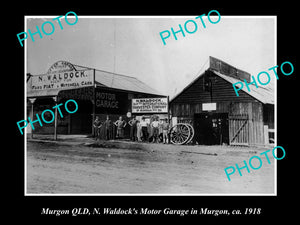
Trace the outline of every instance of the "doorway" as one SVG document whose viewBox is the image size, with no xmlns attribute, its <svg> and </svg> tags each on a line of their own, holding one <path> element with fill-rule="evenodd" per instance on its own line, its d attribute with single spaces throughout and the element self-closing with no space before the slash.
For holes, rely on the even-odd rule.
<svg viewBox="0 0 300 225">
<path fill-rule="evenodd" d="M 229 132 L 228 117 L 228 113 L 216 113 L 206 112 L 208 113 L 203 113 L 195 114 L 194 117 L 194 124 L 195 134 L 194 141 L 199 144 L 206 145 L 222 145 L 223 143 L 228 144 L 229 144 Z"/>
<path fill-rule="evenodd" d="M 92 117 L 92 112 L 93 108 L 92 103 L 91 101 L 80 100 L 76 100 L 76 101 L 78 105 L 78 110 L 73 114 L 69 114 L 70 118 L 69 119 L 69 126 L 70 126 L 69 130 L 70 134 L 90 134 L 92 130 L 92 122 L 93 124 Z M 72 110 L 71 108 L 70 111 Z"/>
</svg>

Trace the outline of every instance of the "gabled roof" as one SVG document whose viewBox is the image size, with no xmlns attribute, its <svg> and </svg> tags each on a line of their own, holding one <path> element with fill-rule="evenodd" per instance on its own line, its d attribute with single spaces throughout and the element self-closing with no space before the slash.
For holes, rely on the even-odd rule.
<svg viewBox="0 0 300 225">
<path fill-rule="evenodd" d="M 103 86 L 105 87 L 117 89 L 129 91 L 136 92 L 151 94 L 156 95 L 162 95 L 161 93 L 134 77 L 129 76 L 110 72 L 96 69 L 95 72 L 95 80 L 98 86 Z M 93 69 L 91 68 L 85 67 L 83 66 L 75 65 L 73 66 L 77 69 L 75 70 L 89 69 Z"/>
<path fill-rule="evenodd" d="M 100 70 L 95 69 L 95 82 L 97 86 L 111 88 L 121 90 L 134 92 L 143 93 L 162 96 L 163 95 L 156 90 L 134 77 L 118 74 L 106 71 Z M 28 86 L 27 88 L 27 96 L 30 97 L 53 96 L 54 96 L 58 95 L 59 91 L 62 91 L 59 89 L 47 90 L 31 90 Z M 92 68 L 76 65 L 71 65 L 73 66 L 75 70 L 79 70 L 94 69 Z M 26 83 L 30 84 L 31 80 L 31 76 Z"/>
<path fill-rule="evenodd" d="M 157 95 L 161 95 L 159 92 L 144 83 L 136 78 L 123 75 L 119 74 L 112 73 L 104 71 L 96 70 L 95 75 L 95 80 L 98 85 L 116 89 L 124 90 L 129 91 L 144 93 Z"/>
<path fill-rule="evenodd" d="M 259 87 L 257 89 L 256 86 L 252 84 L 248 85 L 249 89 L 250 87 L 250 93 L 248 90 L 244 82 L 244 85 L 242 89 L 240 90 L 242 91 L 253 97 L 261 102 L 265 104 L 274 104 L 275 100 L 275 97 L 273 92 L 272 91 L 261 86 L 257 86 Z M 241 81 L 232 77 L 227 76 L 220 73 L 216 71 L 213 71 L 213 73 L 232 84 L 239 82 L 241 82 Z M 238 99 L 238 96 L 237 97 Z"/>
<path fill-rule="evenodd" d="M 242 91 L 256 99 L 264 104 L 274 104 L 275 100 L 274 92 L 261 86 L 258 86 L 258 88 L 253 84 L 248 85 L 250 89 L 250 93 L 248 90 L 244 82 L 243 81 L 244 85 L 243 88 L 239 91 Z M 242 81 L 231 76 L 226 75 L 218 71 L 217 71 L 209 66 L 206 66 L 206 68 L 204 68 L 204 72 L 202 73 L 194 79 L 193 79 L 191 83 L 187 85 L 184 89 L 175 95 L 170 101 L 171 102 L 186 90 L 191 86 L 201 77 L 208 71 L 214 72 L 213 73 L 231 84 L 237 83 Z M 213 60 L 217 60 L 219 59 L 213 58 Z M 234 88 L 232 86 L 233 90 L 234 92 Z"/>
</svg>

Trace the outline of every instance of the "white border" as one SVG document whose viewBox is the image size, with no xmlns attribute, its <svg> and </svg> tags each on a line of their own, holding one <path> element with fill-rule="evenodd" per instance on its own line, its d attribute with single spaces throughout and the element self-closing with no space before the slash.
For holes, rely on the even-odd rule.
<svg viewBox="0 0 300 225">
<path fill-rule="evenodd" d="M 168 194 L 166 193 L 162 194 L 158 193 L 130 194 L 115 193 L 109 194 L 89 194 L 83 193 L 69 194 L 51 194 L 47 193 L 31 194 L 27 193 L 27 133 L 25 130 L 24 135 L 24 184 L 24 196 L 277 196 L 277 160 L 274 159 L 274 193 L 265 194 L 263 193 L 251 193 L 247 194 L 243 193 L 219 193 L 211 194 L 213 193 L 189 194 Z M 274 44 L 274 65 L 278 65 L 277 62 L 277 15 L 271 16 L 222 16 L 220 17 L 231 18 L 270 18 L 274 19 L 274 33 L 275 37 Z M 135 18 L 194 18 L 194 16 L 189 15 L 185 16 L 78 16 L 78 18 Z M 27 38 L 24 42 L 24 98 L 25 96 L 24 113 L 26 119 L 27 117 L 27 84 L 26 80 L 27 66 Z M 275 100 L 274 109 L 275 115 L 274 119 L 275 125 L 274 130 L 275 128 L 275 146 L 277 146 L 277 80 L 275 80 L 275 95 L 274 93 Z M 27 19 L 34 18 L 55 18 L 58 16 L 24 16 L 24 27 L 27 32 Z M 211 16 L 212 18 L 217 16 Z"/>
</svg>

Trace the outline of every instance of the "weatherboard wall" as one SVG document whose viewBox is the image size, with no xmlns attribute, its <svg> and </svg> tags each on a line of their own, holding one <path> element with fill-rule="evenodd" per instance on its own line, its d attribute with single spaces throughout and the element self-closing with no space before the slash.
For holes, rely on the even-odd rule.
<svg viewBox="0 0 300 225">
<path fill-rule="evenodd" d="M 248 126 L 244 131 L 249 133 L 240 135 L 248 135 L 248 143 L 251 145 L 258 145 L 264 143 L 263 136 L 263 103 L 262 103 L 250 95 L 242 91 L 240 92 L 240 96 L 237 97 L 231 84 L 213 73 L 213 71 L 208 70 L 190 85 L 185 88 L 178 96 L 171 100 L 170 105 L 171 113 L 173 117 L 178 117 L 182 122 L 186 119 L 193 121 L 195 114 L 208 112 L 202 110 L 202 103 L 216 103 L 216 110 L 210 112 L 213 113 L 228 113 L 229 116 L 236 116 L 237 120 L 239 115 L 247 115 L 248 120 L 247 125 Z M 232 122 L 229 126 L 229 130 L 234 136 L 234 133 L 238 128 L 236 123 Z"/>
</svg>

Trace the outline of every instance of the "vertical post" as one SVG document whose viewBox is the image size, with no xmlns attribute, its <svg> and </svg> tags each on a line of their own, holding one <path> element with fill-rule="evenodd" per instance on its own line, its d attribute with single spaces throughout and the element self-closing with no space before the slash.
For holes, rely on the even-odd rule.
<svg viewBox="0 0 300 225">
<path fill-rule="evenodd" d="M 264 144 L 267 145 L 269 144 L 269 135 L 268 130 L 269 132 L 268 125 L 264 125 L 263 127 L 264 133 Z"/>
<path fill-rule="evenodd" d="M 169 125 L 170 123 L 170 114 L 169 101 L 169 96 L 167 96 L 167 111 L 168 115 L 167 113 L 168 121 Z"/>
<path fill-rule="evenodd" d="M 37 98 L 29 98 L 29 100 L 31 104 L 31 113 L 30 117 L 33 118 L 34 110 L 34 103 L 36 99 Z M 33 130 L 30 125 L 31 132 L 30 137 L 32 140 L 33 138 Z"/>
<path fill-rule="evenodd" d="M 34 109 L 34 105 L 32 102 L 31 107 L 31 118 L 33 118 Z M 32 140 L 33 138 L 33 129 L 31 129 L 31 136 L 30 136 Z"/>
<path fill-rule="evenodd" d="M 96 90 L 95 75 L 95 69 L 93 69 L 93 99 L 92 103 L 93 101 L 93 105 L 92 120 L 92 133 L 93 137 L 95 135 L 94 132 L 93 124 L 95 120 L 95 106 L 96 102 L 95 104 L 96 100 Z"/>
<path fill-rule="evenodd" d="M 55 116 L 54 131 L 54 140 L 57 140 L 57 107 L 55 107 Z M 57 96 L 56 96 L 54 97 L 53 98 L 53 99 L 56 105 L 57 103 Z"/>
<path fill-rule="evenodd" d="M 68 117 L 68 134 L 71 134 L 71 114 L 69 114 Z"/>
</svg>

